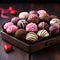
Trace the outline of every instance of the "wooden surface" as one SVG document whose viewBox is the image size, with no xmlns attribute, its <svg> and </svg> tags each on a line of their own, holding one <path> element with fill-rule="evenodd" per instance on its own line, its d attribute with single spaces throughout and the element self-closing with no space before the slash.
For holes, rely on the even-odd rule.
<svg viewBox="0 0 60 60">
<path fill-rule="evenodd" d="M 36 10 L 40 9 L 44 9 L 48 11 L 47 12 L 50 14 L 54 14 L 58 16 L 59 18 L 60 14 L 60 4 L 29 4 L 25 3 L 27 4 L 0 4 L 0 7 L 7 8 L 10 6 L 12 6 L 20 10 L 21 11 L 28 11 L 36 9 Z M 31 54 L 31 60 L 60 60 L 60 44 L 53 46 L 39 51 L 33 54 Z M 0 36 L 0 60 L 29 60 L 29 54 L 13 46 L 14 51 L 10 52 L 12 53 L 7 54 L 4 50 L 4 48 L 3 48 L 6 43 L 6 42 L 2 40 L 1 35 Z M 9 20 L 11 19 L 2 19 L 0 16 L 0 32 L 2 28 L 1 27 L 3 23 L 8 21 Z M 10 18 L 13 16 L 9 15 Z"/>
</svg>

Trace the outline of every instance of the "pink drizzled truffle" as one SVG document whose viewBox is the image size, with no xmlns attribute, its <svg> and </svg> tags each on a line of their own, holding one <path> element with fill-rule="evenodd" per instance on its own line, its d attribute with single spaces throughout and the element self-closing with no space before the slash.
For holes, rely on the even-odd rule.
<svg viewBox="0 0 60 60">
<path fill-rule="evenodd" d="M 8 22 L 4 24 L 6 25 L 3 26 L 3 29 L 6 29 L 10 26 L 14 24 L 12 22 Z"/>
<path fill-rule="evenodd" d="M 38 30 L 38 28 L 36 24 L 34 23 L 29 23 L 28 25 L 27 23 L 26 30 L 28 32 L 37 32 Z"/>
<path fill-rule="evenodd" d="M 30 14 L 27 20 L 29 22 L 37 23 L 41 20 L 39 20 L 39 16 L 36 14 Z"/>
<path fill-rule="evenodd" d="M 18 29 L 18 27 L 14 25 L 11 25 L 6 29 L 7 33 L 11 33 L 11 34 L 17 31 Z"/>
<path fill-rule="evenodd" d="M 36 12 L 39 14 L 39 17 L 41 20 L 48 21 L 50 20 L 50 17 L 48 13 L 44 10 L 40 10 Z"/>
</svg>

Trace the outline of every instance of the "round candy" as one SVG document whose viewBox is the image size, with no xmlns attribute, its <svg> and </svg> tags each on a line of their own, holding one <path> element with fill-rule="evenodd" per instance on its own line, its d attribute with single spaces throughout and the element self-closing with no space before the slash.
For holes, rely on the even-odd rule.
<svg viewBox="0 0 60 60">
<path fill-rule="evenodd" d="M 26 20 L 19 20 L 17 24 L 17 25 L 21 30 L 21 28 L 25 29 L 26 28 L 27 22 Z"/>
<path fill-rule="evenodd" d="M 13 24 L 17 24 L 17 22 L 21 19 L 18 17 L 13 17 L 11 20 L 11 21 Z"/>
<path fill-rule="evenodd" d="M 34 14 L 38 15 L 37 11 L 33 10 L 32 10 L 28 13 L 30 14 Z"/>
<path fill-rule="evenodd" d="M 45 22 L 41 22 L 38 24 L 38 28 L 41 29 L 46 29 L 50 26 Z"/>
<path fill-rule="evenodd" d="M 34 23 L 29 23 L 28 25 L 27 23 L 26 30 L 28 32 L 37 32 L 38 30 L 38 28 L 36 24 Z"/>
<path fill-rule="evenodd" d="M 30 33 L 27 33 L 26 37 L 26 41 L 33 42 L 37 41 L 38 39 L 38 38 L 37 34 L 33 32 L 28 32 Z"/>
<path fill-rule="evenodd" d="M 50 22 L 51 26 L 52 25 L 56 23 L 60 25 L 60 20 L 57 18 L 53 18 Z"/>
<path fill-rule="evenodd" d="M 5 44 L 4 47 L 5 52 L 7 52 L 8 53 L 12 51 L 13 47 L 13 46 L 9 44 Z"/>
<path fill-rule="evenodd" d="M 27 12 L 22 12 L 19 14 L 19 18 L 22 19 L 27 19 L 29 15 L 29 13 Z"/>
<path fill-rule="evenodd" d="M 10 14 L 15 15 L 17 14 L 17 10 L 10 10 Z"/>
<path fill-rule="evenodd" d="M 52 16 L 51 14 L 50 19 L 57 18 L 57 16 L 53 15 Z"/>
<path fill-rule="evenodd" d="M 49 34 L 46 30 L 42 29 L 43 30 L 39 30 L 37 33 L 38 36 L 42 38 L 50 36 L 49 35 Z"/>
<path fill-rule="evenodd" d="M 11 25 L 6 29 L 7 33 L 13 34 L 14 33 L 18 30 L 18 27 L 14 25 Z"/>
<path fill-rule="evenodd" d="M 44 10 L 41 10 L 37 11 L 39 15 L 39 17 L 41 20 L 48 21 L 50 20 L 50 17 L 48 13 Z"/>
<path fill-rule="evenodd" d="M 22 40 L 25 40 L 27 32 L 23 29 L 18 29 L 15 33 L 15 37 Z"/>
<path fill-rule="evenodd" d="M 12 22 L 8 22 L 4 24 L 3 29 L 7 29 L 10 25 L 14 25 L 13 24 Z"/>
<path fill-rule="evenodd" d="M 59 29 L 60 27 L 60 25 L 57 23 L 53 24 L 58 27 Z"/>
<path fill-rule="evenodd" d="M 38 15 L 34 14 L 30 14 L 27 20 L 29 22 L 38 23 L 40 21 Z"/>
<path fill-rule="evenodd" d="M 58 26 L 54 25 L 53 25 L 49 27 L 49 31 L 52 35 L 59 34 L 60 31 Z"/>
</svg>

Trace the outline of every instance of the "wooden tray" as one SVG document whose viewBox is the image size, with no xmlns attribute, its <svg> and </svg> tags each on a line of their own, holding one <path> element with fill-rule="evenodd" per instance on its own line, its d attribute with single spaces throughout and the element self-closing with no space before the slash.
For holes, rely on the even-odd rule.
<svg viewBox="0 0 60 60">
<path fill-rule="evenodd" d="M 1 36 L 4 40 L 8 42 L 21 49 L 27 52 L 32 53 L 42 49 L 56 44 L 60 42 L 60 35 L 50 38 L 46 39 L 42 41 L 37 42 L 33 44 L 27 44 L 27 43 L 15 38 L 15 37 L 12 36 L 7 34 L 8 33 L 3 32 L 3 30 L 1 30 Z"/>
</svg>

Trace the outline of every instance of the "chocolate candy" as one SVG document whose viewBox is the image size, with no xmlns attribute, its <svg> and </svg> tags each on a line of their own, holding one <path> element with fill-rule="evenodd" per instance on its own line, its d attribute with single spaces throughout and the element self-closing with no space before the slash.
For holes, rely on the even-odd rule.
<svg viewBox="0 0 60 60">
<path fill-rule="evenodd" d="M 39 18 L 44 21 L 49 21 L 50 19 L 50 17 L 48 13 L 44 10 L 39 10 L 37 11 L 39 15 Z"/>
<path fill-rule="evenodd" d="M 50 34 L 54 35 L 59 34 L 60 31 L 58 26 L 54 25 L 53 25 L 49 27 L 49 30 Z"/>
<path fill-rule="evenodd" d="M 17 24 L 17 26 L 21 29 L 25 29 L 27 24 L 27 21 L 25 20 L 19 20 Z"/>
<path fill-rule="evenodd" d="M 26 30 L 28 32 L 37 32 L 38 30 L 38 28 L 36 24 L 34 23 L 29 23 L 28 25 L 27 23 Z"/>
<path fill-rule="evenodd" d="M 34 14 L 30 14 L 27 20 L 29 22 L 38 23 L 40 21 L 38 15 Z"/>
<path fill-rule="evenodd" d="M 60 25 L 60 20 L 57 18 L 53 18 L 50 22 L 51 26 L 52 25 L 56 23 Z"/>
<path fill-rule="evenodd" d="M 22 12 L 19 14 L 19 18 L 22 19 L 27 19 L 29 15 L 28 12 Z"/>
<path fill-rule="evenodd" d="M 26 37 L 26 41 L 32 42 L 36 42 L 38 39 L 38 35 L 37 37 L 36 33 L 32 32 L 28 32 L 30 33 L 27 33 Z"/>
<path fill-rule="evenodd" d="M 43 30 L 39 30 L 37 33 L 38 36 L 42 38 L 50 36 L 49 35 L 49 34 L 46 30 L 42 29 Z"/>
<path fill-rule="evenodd" d="M 13 17 L 11 20 L 11 21 L 13 24 L 17 24 L 17 22 L 21 19 L 18 17 Z"/>
<path fill-rule="evenodd" d="M 38 28 L 41 29 L 46 29 L 50 26 L 45 22 L 41 22 L 38 24 Z"/>
<path fill-rule="evenodd" d="M 22 40 L 26 40 L 25 39 L 27 32 L 23 29 L 18 29 L 15 34 L 15 37 Z"/>
</svg>

